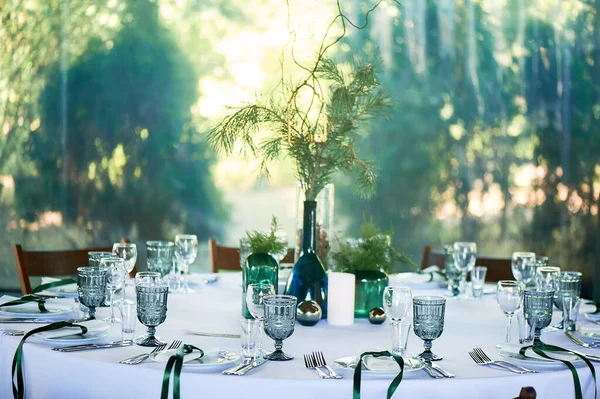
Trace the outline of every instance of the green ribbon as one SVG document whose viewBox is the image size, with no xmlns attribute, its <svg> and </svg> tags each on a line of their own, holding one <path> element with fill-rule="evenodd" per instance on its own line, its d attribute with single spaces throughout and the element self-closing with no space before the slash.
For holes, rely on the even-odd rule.
<svg viewBox="0 0 600 399">
<path fill-rule="evenodd" d="M 13 399 L 23 399 L 25 394 L 22 366 L 23 354 L 23 346 L 27 338 L 28 338 L 34 334 L 41 332 L 55 330 L 67 327 L 78 327 L 82 330 L 81 334 L 85 334 L 88 330 L 85 326 L 64 321 L 55 323 L 34 329 L 26 333 L 21 340 L 14 355 L 12 365 L 12 383 Z M 15 374 L 17 380 L 17 384 L 15 387 Z"/>
<path fill-rule="evenodd" d="M 400 367 L 400 372 L 393 380 L 388 388 L 387 393 L 387 399 L 391 399 L 391 398 L 401 382 L 403 377 L 404 362 L 401 356 L 391 353 L 388 351 L 383 351 L 379 352 L 366 352 L 361 354 L 355 369 L 353 379 L 353 399 L 360 399 L 361 375 L 362 362 L 364 357 L 370 355 L 374 357 L 391 357 L 397 362 Z"/>
<path fill-rule="evenodd" d="M 571 362 L 564 360 L 551 357 L 546 354 L 545 351 L 550 352 L 562 352 L 574 355 L 582 359 L 586 364 L 590 370 L 594 380 L 594 387 L 595 393 L 594 398 L 597 398 L 597 389 L 595 369 L 591 362 L 587 358 L 586 356 L 574 352 L 557 346 L 540 343 L 521 348 L 519 352 L 521 355 L 525 355 L 526 351 L 530 348 L 537 354 L 542 357 L 547 359 L 560 361 L 566 365 L 572 373 L 574 384 L 576 399 L 583 399 L 580 380 L 576 369 Z"/>
<path fill-rule="evenodd" d="M 200 351 L 202 358 L 205 352 L 201 349 L 189 344 L 185 344 L 178 349 L 176 354 L 171 356 L 168 361 L 163 375 L 163 379 L 161 395 L 161 399 L 168 399 L 171 372 L 173 369 L 173 399 L 180 399 L 180 376 L 185 354 L 191 353 L 195 350 Z"/>
<path fill-rule="evenodd" d="M 29 294 L 24 296 L 19 299 L 11 301 L 8 302 L 0 305 L 0 307 L 11 306 L 19 305 L 31 302 L 37 302 L 38 306 L 39 309 L 41 313 L 46 313 L 49 311 L 44 307 L 45 302 L 45 298 L 43 298 L 33 295 Z"/>
<path fill-rule="evenodd" d="M 31 293 L 33 294 L 52 288 L 67 285 L 73 284 L 77 283 L 77 281 L 71 278 L 61 280 L 57 281 L 43 284 L 40 285 L 34 289 L 33 289 Z"/>
</svg>

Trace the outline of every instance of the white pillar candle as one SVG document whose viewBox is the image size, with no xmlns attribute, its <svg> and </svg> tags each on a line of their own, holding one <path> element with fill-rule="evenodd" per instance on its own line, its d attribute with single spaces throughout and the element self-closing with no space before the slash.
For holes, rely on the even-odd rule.
<svg viewBox="0 0 600 399">
<path fill-rule="evenodd" d="M 338 326 L 346 326 L 354 324 L 355 283 L 355 275 L 350 273 L 328 272 L 328 287 L 327 316 L 328 324 Z"/>
</svg>

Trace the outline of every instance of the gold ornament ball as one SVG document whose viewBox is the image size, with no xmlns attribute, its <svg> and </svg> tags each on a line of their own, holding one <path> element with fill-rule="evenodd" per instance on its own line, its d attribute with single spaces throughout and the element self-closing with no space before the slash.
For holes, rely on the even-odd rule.
<svg viewBox="0 0 600 399">
<path fill-rule="evenodd" d="M 298 304 L 296 314 L 296 319 L 301 325 L 306 326 L 313 326 L 317 324 L 320 320 L 322 316 L 322 310 L 320 306 L 317 302 L 313 301 L 303 301 Z"/>
<path fill-rule="evenodd" d="M 386 315 L 386 314 L 383 308 L 377 307 L 375 308 L 374 308 L 369 311 L 368 320 L 373 324 L 381 324 L 385 321 Z"/>
</svg>

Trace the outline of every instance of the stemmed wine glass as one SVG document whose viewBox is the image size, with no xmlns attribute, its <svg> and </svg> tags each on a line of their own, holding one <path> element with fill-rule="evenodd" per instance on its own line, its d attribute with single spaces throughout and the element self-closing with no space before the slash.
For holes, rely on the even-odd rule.
<svg viewBox="0 0 600 399">
<path fill-rule="evenodd" d="M 386 313 L 390 320 L 390 329 L 392 340 L 392 351 L 402 355 L 404 350 L 401 337 L 402 321 L 409 314 L 412 301 L 412 292 L 410 288 L 398 286 L 389 286 L 384 289 L 383 298 L 383 306 Z"/>
<path fill-rule="evenodd" d="M 246 291 L 246 304 L 252 317 L 258 320 L 260 324 L 259 328 L 261 332 L 258 337 L 258 350 L 260 354 L 262 351 L 262 330 L 264 327 L 265 312 L 264 297 L 271 295 L 275 295 L 275 289 L 272 284 L 258 283 L 256 284 L 249 284 Z"/>
<path fill-rule="evenodd" d="M 189 266 L 193 263 L 196 258 L 198 250 L 198 240 L 196 235 L 184 234 L 176 235 L 175 242 L 175 255 L 178 260 L 178 271 L 181 275 L 181 280 L 177 279 L 177 287 L 176 292 L 189 293 L 193 293 L 196 291 L 188 287 L 187 275 L 189 274 Z M 182 279 L 183 286 L 180 285 Z"/>
<path fill-rule="evenodd" d="M 507 328 L 505 342 L 511 342 L 511 326 L 512 318 L 515 313 L 521 306 L 523 299 L 524 284 L 518 281 L 506 280 L 500 280 L 497 284 L 497 301 L 498 305 L 507 317 Z"/>
<path fill-rule="evenodd" d="M 453 257 L 455 266 L 461 274 L 461 280 L 459 288 L 459 298 L 464 299 L 468 299 L 468 295 L 466 289 L 466 282 L 467 274 L 472 270 L 475 265 L 477 253 L 477 247 L 475 242 L 454 242 L 452 256 Z"/>
<path fill-rule="evenodd" d="M 89 319 L 95 319 L 96 307 L 100 306 L 105 299 L 107 280 L 107 269 L 98 267 L 93 267 L 86 266 L 77 268 L 77 281 L 79 302 L 89 309 Z"/>
<path fill-rule="evenodd" d="M 114 243 L 112 249 L 113 254 L 120 258 L 124 259 L 124 267 L 125 271 L 124 280 L 123 296 L 123 300 L 125 300 L 125 289 L 128 285 L 128 280 L 127 276 L 131 273 L 134 268 L 136 264 L 137 258 L 137 248 L 136 244 L 132 243 Z"/>
<path fill-rule="evenodd" d="M 142 346 L 157 346 L 165 343 L 155 336 L 156 326 L 161 325 L 166 319 L 168 292 L 168 283 L 163 280 L 160 273 L 156 272 L 138 272 L 135 278 L 135 284 L 137 300 L 137 312 L 138 320 L 148 328 L 148 333 L 135 339 L 135 343 Z"/>
<path fill-rule="evenodd" d="M 542 329 L 550 325 L 552 317 L 552 307 L 555 291 L 546 289 L 525 289 L 523 303 L 524 310 L 523 310 L 525 319 L 529 325 L 535 329 L 533 345 L 536 346 L 544 344 L 540 339 Z"/>
<path fill-rule="evenodd" d="M 114 294 L 118 288 L 122 286 L 124 278 L 124 272 L 125 268 L 123 259 L 115 256 L 101 259 L 100 267 L 107 270 L 106 286 L 109 292 L 110 312 L 110 316 L 102 320 L 108 323 L 116 323 L 121 321 L 115 317 L 114 310 Z"/>
<path fill-rule="evenodd" d="M 413 299 L 413 322 L 415 335 L 424 340 L 424 346 L 425 350 L 417 356 L 427 362 L 434 360 L 442 360 L 442 358 L 431 353 L 432 341 L 440 337 L 444 328 L 446 298 L 436 296 L 420 296 Z"/>
<path fill-rule="evenodd" d="M 518 281 L 521 281 L 526 287 L 530 287 L 535 283 L 534 278 L 535 280 L 537 266 L 536 261 L 536 257 L 535 253 L 531 252 L 514 252 L 512 255 L 511 265 L 513 277 Z"/>
<path fill-rule="evenodd" d="M 559 267 L 551 266 L 543 266 L 536 269 L 536 282 L 537 288 L 542 289 L 549 289 L 556 290 L 557 286 L 557 281 L 561 271 Z"/>
<path fill-rule="evenodd" d="M 265 326 L 265 333 L 275 341 L 275 351 L 264 356 L 267 360 L 282 361 L 294 359 L 292 355 L 287 354 L 282 351 L 283 341 L 293 334 L 295 325 L 296 311 L 297 301 L 296 297 L 288 295 L 272 295 L 264 298 Z"/>
</svg>

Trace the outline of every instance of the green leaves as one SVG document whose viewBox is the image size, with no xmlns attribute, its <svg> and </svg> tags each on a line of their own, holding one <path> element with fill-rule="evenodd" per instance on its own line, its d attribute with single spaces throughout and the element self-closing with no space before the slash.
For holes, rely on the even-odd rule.
<svg viewBox="0 0 600 399">
<path fill-rule="evenodd" d="M 266 254 L 281 253 L 287 250 L 287 244 L 276 236 L 277 231 L 280 229 L 276 217 L 272 216 L 271 226 L 269 234 L 254 230 L 247 232 L 247 239 L 249 247 L 252 253 L 259 254 L 263 253 Z"/>
</svg>

